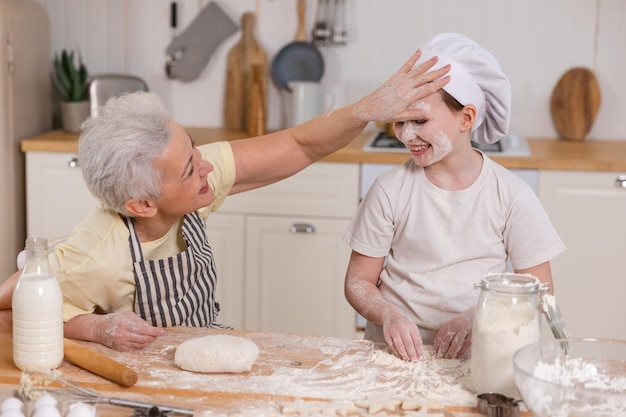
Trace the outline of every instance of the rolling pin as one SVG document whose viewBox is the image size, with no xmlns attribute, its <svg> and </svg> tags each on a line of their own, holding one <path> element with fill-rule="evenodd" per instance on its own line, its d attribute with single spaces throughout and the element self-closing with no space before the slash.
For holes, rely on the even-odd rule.
<svg viewBox="0 0 626 417">
<path fill-rule="evenodd" d="M 138 376 L 136 372 L 124 365 L 116 361 L 90 349 L 72 340 L 64 338 L 64 356 L 65 360 L 77 366 L 125 387 L 131 387 L 137 382 Z"/>
</svg>

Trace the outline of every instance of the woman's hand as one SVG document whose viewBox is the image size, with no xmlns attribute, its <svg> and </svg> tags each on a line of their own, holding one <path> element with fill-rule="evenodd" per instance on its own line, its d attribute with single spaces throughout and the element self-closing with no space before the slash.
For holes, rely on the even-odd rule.
<svg viewBox="0 0 626 417">
<path fill-rule="evenodd" d="M 463 312 L 453 319 L 445 323 L 436 335 L 433 345 L 433 355 L 439 357 L 449 359 L 459 359 L 464 357 L 469 351 L 471 347 L 472 325 L 473 327 L 474 307 Z"/>
<path fill-rule="evenodd" d="M 124 312 L 122 313 L 96 314 L 89 314 L 78 316 L 65 323 L 64 331 L 66 337 L 75 339 L 91 341 L 99 343 L 116 350 L 123 351 L 136 350 L 144 348 L 154 341 L 157 337 L 165 335 L 165 331 L 161 328 L 152 326 L 133 312 Z"/>
<path fill-rule="evenodd" d="M 382 324 L 383 328 L 383 332 L 385 340 L 393 351 L 395 355 L 406 361 L 414 362 L 420 359 L 422 355 L 422 351 L 423 343 L 417 325 L 410 320 L 403 314 L 397 311 L 386 314 Z"/>
<path fill-rule="evenodd" d="M 445 75 L 450 69 L 449 64 L 436 70 L 428 72 L 437 62 L 436 56 L 415 68 L 412 67 L 422 54 L 419 49 L 405 64 L 384 83 L 373 92 L 359 100 L 354 109 L 355 116 L 364 121 L 390 122 L 395 120 L 410 119 L 415 110 L 413 104 L 437 91 L 449 82 L 450 77 Z"/>
</svg>

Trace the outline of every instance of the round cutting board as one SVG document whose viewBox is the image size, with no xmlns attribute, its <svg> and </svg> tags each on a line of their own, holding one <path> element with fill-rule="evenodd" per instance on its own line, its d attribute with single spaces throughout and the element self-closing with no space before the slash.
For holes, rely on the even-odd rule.
<svg viewBox="0 0 626 417">
<path fill-rule="evenodd" d="M 592 71 L 578 66 L 565 72 L 556 85 L 552 93 L 550 105 L 551 116 L 558 135 L 563 139 L 582 142 L 590 130 L 594 122 L 600 106 L 601 96 L 598 82 Z"/>
</svg>

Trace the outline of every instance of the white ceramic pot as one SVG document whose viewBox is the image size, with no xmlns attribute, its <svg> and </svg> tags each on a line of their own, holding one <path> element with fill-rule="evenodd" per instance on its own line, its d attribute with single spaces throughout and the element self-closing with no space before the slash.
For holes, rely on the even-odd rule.
<svg viewBox="0 0 626 417">
<path fill-rule="evenodd" d="M 324 91 L 320 83 L 309 81 L 291 81 L 288 84 L 292 92 L 284 91 L 284 118 L 286 127 L 292 127 L 303 123 L 319 115 L 331 110 L 334 105 L 334 95 L 330 92 Z"/>
</svg>

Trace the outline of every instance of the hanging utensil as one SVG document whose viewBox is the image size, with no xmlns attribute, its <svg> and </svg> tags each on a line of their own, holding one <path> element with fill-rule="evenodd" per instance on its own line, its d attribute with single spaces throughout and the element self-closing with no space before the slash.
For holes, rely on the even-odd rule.
<svg viewBox="0 0 626 417">
<path fill-rule="evenodd" d="M 172 42 L 177 36 L 177 2 L 171 2 L 170 7 L 170 36 Z M 170 57 L 166 63 L 165 70 L 167 77 L 171 79 L 176 79 L 176 70 L 177 58 L 175 53 L 169 56 Z"/>
<path fill-rule="evenodd" d="M 305 0 L 298 0 L 297 6 L 298 14 L 298 28 L 296 34 L 295 40 L 282 48 L 273 59 L 271 69 L 271 73 L 274 80 L 281 89 L 288 91 L 292 91 L 287 84 L 291 81 L 320 81 L 324 72 L 324 63 L 322 55 L 315 45 L 306 41 L 305 16 L 305 9 L 306 5 Z"/>
<path fill-rule="evenodd" d="M 333 20 L 332 35 L 332 44 L 337 45 L 342 45 L 346 43 L 345 16 L 345 0 L 334 0 L 335 4 Z"/>
<path fill-rule="evenodd" d="M 329 15 L 329 4 L 330 0 L 318 0 L 318 3 L 315 23 L 312 35 L 313 43 L 317 45 L 324 45 L 329 41 L 330 37 L 330 29 L 328 21 Z"/>
</svg>

